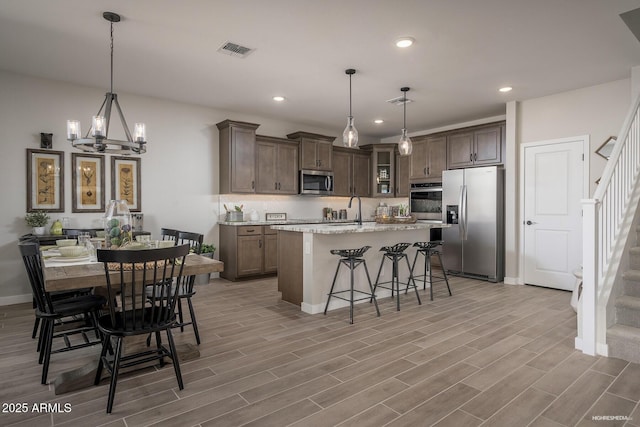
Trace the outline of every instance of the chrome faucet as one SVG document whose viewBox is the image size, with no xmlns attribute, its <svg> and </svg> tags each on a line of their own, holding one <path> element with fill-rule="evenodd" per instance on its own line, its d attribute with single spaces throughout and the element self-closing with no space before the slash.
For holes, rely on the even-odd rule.
<svg viewBox="0 0 640 427">
<path fill-rule="evenodd" d="M 362 217 L 361 204 L 361 200 L 360 196 L 354 195 L 350 198 L 348 205 L 348 208 L 351 208 L 352 202 L 352 201 L 356 196 L 358 200 L 358 215 L 356 219 L 356 223 L 359 223 L 357 224 L 362 225 Z"/>
</svg>

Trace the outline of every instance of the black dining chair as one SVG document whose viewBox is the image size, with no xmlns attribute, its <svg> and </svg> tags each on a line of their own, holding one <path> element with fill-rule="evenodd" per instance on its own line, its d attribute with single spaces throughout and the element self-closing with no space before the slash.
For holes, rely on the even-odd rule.
<svg viewBox="0 0 640 427">
<path fill-rule="evenodd" d="M 19 242 L 19 247 L 36 303 L 36 318 L 42 320 L 42 325 L 39 340 L 40 355 L 39 361 L 43 366 L 41 383 L 46 384 L 51 354 L 58 353 L 100 344 L 100 339 L 90 339 L 88 333 L 95 333 L 98 338 L 100 337 L 97 328 L 97 314 L 106 301 L 104 297 L 92 294 L 53 298 L 50 292 L 46 292 L 39 245 L 31 241 Z M 53 351 L 53 339 L 63 337 L 65 346 Z M 70 337 L 79 333 L 82 337 L 82 342 L 74 344 L 71 343 Z M 62 328 L 56 332 L 56 327 L 59 322 L 65 322 Z"/>
<path fill-rule="evenodd" d="M 111 413 L 120 369 L 156 360 L 164 367 L 166 356 L 171 359 L 180 391 L 184 388 L 177 352 L 171 331 L 176 322 L 175 310 L 178 299 L 178 285 L 184 280 L 183 267 L 191 246 L 186 244 L 167 248 L 132 250 L 97 250 L 98 261 L 103 263 L 106 276 L 108 299 L 121 298 L 118 307 L 110 303 L 108 314 L 99 318 L 98 326 L 104 337 L 102 350 L 95 378 L 96 386 L 100 382 L 103 368 L 107 369 L 111 376 L 106 413 Z M 154 334 L 156 338 L 156 348 L 146 349 L 123 355 L 123 338 L 132 336 Z M 116 341 L 113 361 L 105 357 L 113 337 Z M 163 331 L 167 334 L 168 348 L 162 344 L 161 335 Z"/>
<path fill-rule="evenodd" d="M 161 233 L 160 231 L 161 239 L 162 240 L 172 240 L 177 242 L 179 231 L 179 230 L 167 228 L 161 228 Z"/>
<path fill-rule="evenodd" d="M 184 326 L 192 325 L 197 344 L 200 345 L 200 339 L 195 312 L 192 301 L 192 298 L 195 294 L 194 286 L 196 277 L 197 276 L 193 275 L 188 277 L 180 287 L 178 295 L 178 322 L 175 327 L 180 327 L 182 333 L 184 331 Z M 191 253 L 201 254 L 204 235 L 192 232 L 179 232 L 177 240 L 178 244 L 189 244 Z M 182 304 L 182 300 L 186 300 L 189 310 L 191 320 L 187 322 L 184 321 Z"/>
</svg>

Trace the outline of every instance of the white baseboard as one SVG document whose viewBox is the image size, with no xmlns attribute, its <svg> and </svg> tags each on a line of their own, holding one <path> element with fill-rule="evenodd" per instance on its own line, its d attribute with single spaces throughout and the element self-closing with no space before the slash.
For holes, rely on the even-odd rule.
<svg viewBox="0 0 640 427">
<path fill-rule="evenodd" d="M 596 348 L 597 354 L 598 354 L 605 357 L 608 357 L 608 345 L 605 343 L 598 343 L 596 344 Z"/>
<path fill-rule="evenodd" d="M 580 350 L 582 350 L 583 346 L 583 343 L 582 338 L 578 337 L 575 337 L 574 345 L 575 349 Z"/>
<path fill-rule="evenodd" d="M 30 294 L 26 294 L 22 295 L 17 295 L 4 297 L 0 297 L 0 306 L 4 306 L 24 303 L 28 302 L 32 302 L 33 298 L 34 297 Z"/>
<path fill-rule="evenodd" d="M 524 285 L 524 283 L 517 277 L 504 277 L 504 283 L 510 285 Z"/>
</svg>

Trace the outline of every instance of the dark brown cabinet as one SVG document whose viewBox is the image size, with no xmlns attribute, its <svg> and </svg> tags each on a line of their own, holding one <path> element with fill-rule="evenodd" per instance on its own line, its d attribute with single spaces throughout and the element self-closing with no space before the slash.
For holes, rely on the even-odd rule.
<svg viewBox="0 0 640 427">
<path fill-rule="evenodd" d="M 471 128 L 461 132 L 456 132 L 447 136 L 447 154 L 448 168 L 451 169 L 476 166 L 497 165 L 503 163 L 502 155 L 504 148 L 504 142 L 502 128 L 502 124 L 494 124 L 475 128 Z"/>
<path fill-rule="evenodd" d="M 413 156 L 403 156 L 396 154 L 395 162 L 396 170 L 396 180 L 395 197 L 409 197 L 410 185 L 409 177 L 410 175 L 410 163 Z"/>
<path fill-rule="evenodd" d="M 350 196 L 354 194 L 364 197 L 370 196 L 370 176 L 371 172 L 370 161 L 370 153 L 358 149 L 354 149 L 339 147 L 334 147 L 333 152 L 334 192 L 334 196 Z"/>
<path fill-rule="evenodd" d="M 226 120 L 217 124 L 219 131 L 220 186 L 220 194 L 233 193 L 255 193 L 255 159 L 256 129 L 260 126 L 257 124 Z"/>
<path fill-rule="evenodd" d="M 410 163 L 410 180 L 423 182 L 438 181 L 442 179 L 442 171 L 446 169 L 447 165 L 446 161 L 447 151 L 447 139 L 445 135 L 439 136 L 424 136 L 413 138 L 413 150 Z"/>
<path fill-rule="evenodd" d="M 220 225 L 220 259 L 225 265 L 224 271 L 220 273 L 221 277 L 234 281 L 242 278 L 275 273 L 277 268 L 277 233 L 268 226 L 240 226 Z"/>
<path fill-rule="evenodd" d="M 256 182 L 256 193 L 269 194 L 298 194 L 298 144 L 289 140 L 259 135 L 256 138 L 255 178 Z"/>
<path fill-rule="evenodd" d="M 400 190 L 397 181 L 398 177 L 397 172 L 397 144 L 370 144 L 362 147 L 363 150 L 367 150 L 371 152 L 371 162 L 372 168 L 370 178 L 372 197 L 396 197 L 396 191 Z"/>
<path fill-rule="evenodd" d="M 299 131 L 288 135 L 286 137 L 299 142 L 299 161 L 300 169 L 321 170 L 332 171 L 332 154 L 334 137 L 327 136 Z"/>
</svg>

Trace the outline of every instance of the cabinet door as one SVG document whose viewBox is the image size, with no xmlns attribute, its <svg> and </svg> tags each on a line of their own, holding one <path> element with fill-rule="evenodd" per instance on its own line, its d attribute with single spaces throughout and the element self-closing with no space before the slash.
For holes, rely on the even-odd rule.
<svg viewBox="0 0 640 427">
<path fill-rule="evenodd" d="M 263 236 L 261 235 L 247 236 L 237 236 L 237 275 L 242 276 L 258 274 L 261 274 L 263 270 L 263 259 L 264 251 Z"/>
<path fill-rule="evenodd" d="M 500 126 L 481 129 L 474 132 L 474 164 L 479 165 L 490 165 L 502 163 L 501 142 L 501 130 Z"/>
<path fill-rule="evenodd" d="M 410 157 L 410 180 L 418 180 L 423 179 L 427 177 L 427 156 L 428 158 L 427 140 L 423 139 L 421 140 L 413 141 L 413 149 L 412 153 Z"/>
<path fill-rule="evenodd" d="M 351 169 L 352 163 L 352 155 L 348 152 L 335 150 L 333 153 L 334 177 L 334 196 L 350 196 L 352 189 L 352 173 Z"/>
<path fill-rule="evenodd" d="M 432 179 L 441 179 L 442 175 L 442 171 L 446 169 L 447 141 L 445 135 L 440 137 L 432 138 L 427 139 L 428 155 L 427 178 Z"/>
<path fill-rule="evenodd" d="M 473 165 L 474 143 L 474 136 L 472 132 L 467 133 L 462 133 L 450 135 L 447 138 L 447 160 L 449 169 L 465 167 Z"/>
<path fill-rule="evenodd" d="M 256 174 L 256 193 L 272 193 L 277 192 L 277 180 L 276 176 L 277 172 L 277 144 L 268 142 L 257 141 L 256 146 L 256 160 L 255 164 Z"/>
<path fill-rule="evenodd" d="M 272 273 L 277 271 L 277 234 L 264 234 L 264 273 Z"/>
<path fill-rule="evenodd" d="M 332 170 L 332 143 L 328 141 L 324 141 L 318 140 L 316 143 L 316 155 L 318 162 L 317 169 L 324 170 Z"/>
<path fill-rule="evenodd" d="M 373 185 L 373 197 L 393 197 L 395 186 L 394 168 L 395 156 L 395 148 L 390 148 L 382 149 L 374 148 L 372 156 L 372 161 L 374 170 Z"/>
<path fill-rule="evenodd" d="M 255 164 L 255 132 L 254 130 L 231 127 L 231 192 L 238 193 L 255 193 L 255 176 L 254 172 Z"/>
<path fill-rule="evenodd" d="M 352 166 L 352 190 L 353 194 L 363 197 L 367 197 L 371 195 L 371 190 L 370 186 L 371 180 L 370 156 L 371 155 L 357 152 L 352 154 L 353 159 Z"/>
<path fill-rule="evenodd" d="M 280 143 L 277 148 L 276 171 L 277 193 L 282 194 L 298 194 L 298 145 L 290 144 Z"/>
<path fill-rule="evenodd" d="M 316 141 L 308 138 L 302 138 L 299 145 L 300 153 L 300 169 L 317 169 L 318 167 L 317 163 L 316 148 Z"/>
<path fill-rule="evenodd" d="M 395 165 L 396 169 L 396 180 L 395 197 L 409 197 L 409 175 L 410 165 L 412 161 L 412 156 L 400 156 L 399 154 L 395 156 L 396 161 Z"/>
</svg>

